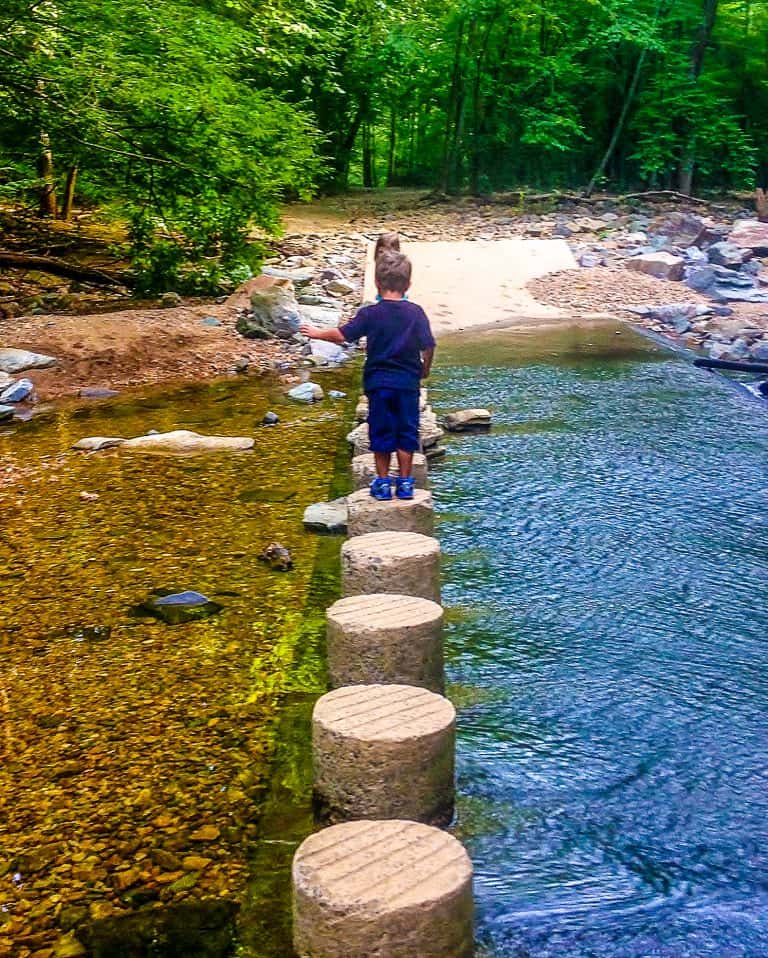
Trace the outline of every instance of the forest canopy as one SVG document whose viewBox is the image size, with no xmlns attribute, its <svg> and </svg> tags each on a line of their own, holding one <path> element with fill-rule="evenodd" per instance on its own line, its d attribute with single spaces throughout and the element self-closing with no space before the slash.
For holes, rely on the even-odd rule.
<svg viewBox="0 0 768 958">
<path fill-rule="evenodd" d="M 201 289 L 210 288 L 259 253 L 244 240 L 254 226 L 268 234 L 276 228 L 278 202 L 352 184 L 417 186 L 444 192 L 546 189 L 573 190 L 671 188 L 686 192 L 764 186 L 768 171 L 768 0 L 332 0 L 264 0 L 2 0 L 0 15 L 0 202 L 34 205 L 42 215 L 68 218 L 74 204 L 115 209 L 129 224 L 137 280 L 149 290 L 184 277 Z"/>
</svg>

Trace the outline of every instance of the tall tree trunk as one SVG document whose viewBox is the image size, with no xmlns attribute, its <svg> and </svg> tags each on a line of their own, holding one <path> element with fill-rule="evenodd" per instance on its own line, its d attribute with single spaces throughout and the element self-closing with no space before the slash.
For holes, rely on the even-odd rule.
<svg viewBox="0 0 768 958">
<path fill-rule="evenodd" d="M 78 168 L 77 164 L 73 164 L 68 171 L 65 186 L 64 197 L 61 215 L 62 221 L 69 221 L 71 217 L 73 207 L 75 190 L 78 172 Z"/>
<path fill-rule="evenodd" d="M 38 176 L 41 181 L 39 201 L 39 211 L 41 216 L 49 216 L 55 218 L 57 214 L 57 203 L 55 185 L 53 159 L 49 136 L 45 131 L 41 131 L 39 140 L 40 144 L 40 152 L 38 156 Z"/>
<path fill-rule="evenodd" d="M 477 58 L 475 75 L 472 94 L 473 122 L 472 148 L 470 162 L 470 190 L 474 196 L 480 193 L 480 180 L 482 173 L 482 148 L 481 141 L 485 132 L 484 115 L 481 92 L 481 81 L 489 44 L 496 18 L 494 15 L 489 21 L 484 33 L 479 54 Z"/>
<path fill-rule="evenodd" d="M 375 188 L 376 184 L 375 167 L 375 147 L 372 128 L 370 123 L 366 121 L 363 126 L 363 140 L 362 155 L 363 177 L 363 186 L 370 189 Z"/>
<path fill-rule="evenodd" d="M 462 74 L 461 65 L 464 34 L 464 23 L 462 19 L 458 25 L 448 102 L 446 108 L 446 116 L 442 170 L 439 185 L 441 192 L 446 193 L 450 191 L 452 174 L 455 169 L 455 160 L 453 152 L 457 142 L 456 131 L 456 126 L 463 110 L 461 103 L 462 97 Z"/>
<path fill-rule="evenodd" d="M 396 141 L 396 114 L 393 106 L 390 110 L 390 120 L 387 161 L 387 185 L 391 187 L 394 183 L 395 175 Z"/>
<path fill-rule="evenodd" d="M 703 67 L 705 55 L 711 41 L 716 19 L 719 0 L 704 0 L 703 18 L 691 49 L 690 77 L 694 85 L 698 84 Z M 696 163 L 696 134 L 689 121 L 684 136 L 684 145 L 682 151 L 678 174 L 678 191 L 690 195 Z"/>
</svg>

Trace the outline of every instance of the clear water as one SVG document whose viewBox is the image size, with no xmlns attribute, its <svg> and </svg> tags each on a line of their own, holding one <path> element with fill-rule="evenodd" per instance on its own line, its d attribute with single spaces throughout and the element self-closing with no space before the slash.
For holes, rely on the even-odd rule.
<svg viewBox="0 0 768 958">
<path fill-rule="evenodd" d="M 766 605 L 768 553 L 768 416 L 764 405 L 637 336 L 611 328 L 481 338 L 473 344 L 446 344 L 430 398 L 439 409 L 492 405 L 495 425 L 491 434 L 451 438 L 447 460 L 432 476 L 445 555 L 444 600 L 449 609 L 449 674 L 459 704 L 459 833 L 476 865 L 477 934 L 482 954 L 506 958 L 700 958 L 768 955 L 768 609 Z"/>
</svg>

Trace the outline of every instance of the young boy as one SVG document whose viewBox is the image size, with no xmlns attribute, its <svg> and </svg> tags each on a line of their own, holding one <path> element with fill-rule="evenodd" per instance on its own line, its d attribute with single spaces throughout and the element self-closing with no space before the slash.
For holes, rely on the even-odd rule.
<svg viewBox="0 0 768 958">
<path fill-rule="evenodd" d="M 306 336 L 339 344 L 367 337 L 367 352 L 364 370 L 364 388 L 369 400 L 369 422 L 370 446 L 375 458 L 377 477 L 371 482 L 370 491 L 375 499 L 386 500 L 393 498 L 389 473 L 391 453 L 396 451 L 399 469 L 395 494 L 400 499 L 413 499 L 414 481 L 411 474 L 413 455 L 419 448 L 419 380 L 429 377 L 436 344 L 426 315 L 420 307 L 404 298 L 411 281 L 411 263 L 404 254 L 384 251 L 376 260 L 375 281 L 381 300 L 375 304 L 363 307 L 352 320 L 337 329 L 321 330 L 303 323 L 299 330 Z"/>
</svg>

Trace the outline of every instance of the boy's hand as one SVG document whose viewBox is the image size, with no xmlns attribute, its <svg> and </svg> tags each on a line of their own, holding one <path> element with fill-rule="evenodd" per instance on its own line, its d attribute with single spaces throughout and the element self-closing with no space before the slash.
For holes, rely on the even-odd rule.
<svg viewBox="0 0 768 958">
<path fill-rule="evenodd" d="M 309 338 L 315 338 L 318 331 L 315 327 L 310 324 L 306 322 L 301 322 L 299 325 L 299 332 L 305 336 Z"/>
</svg>

